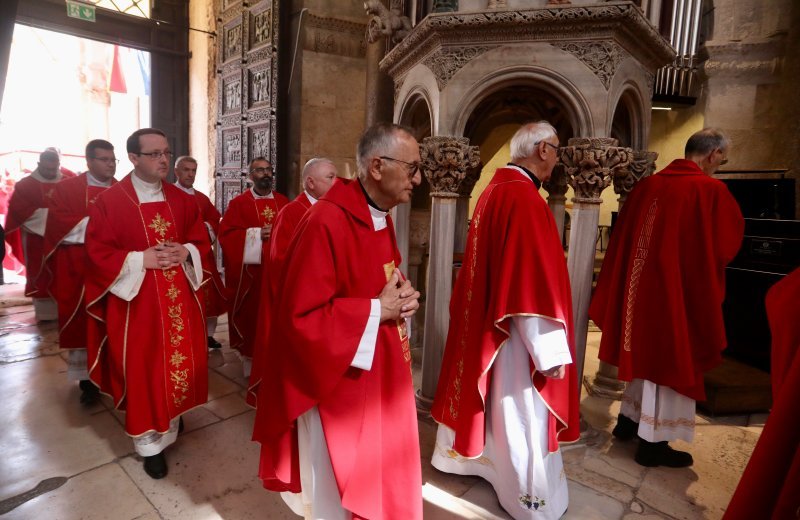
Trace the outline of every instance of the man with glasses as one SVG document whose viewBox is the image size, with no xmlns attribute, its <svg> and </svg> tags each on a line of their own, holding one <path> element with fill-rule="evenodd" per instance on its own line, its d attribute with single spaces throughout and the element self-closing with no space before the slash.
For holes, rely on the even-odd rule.
<svg viewBox="0 0 800 520">
<path fill-rule="evenodd" d="M 257 157 L 249 163 L 249 174 L 254 186 L 230 201 L 221 223 L 219 238 L 222 249 L 228 300 L 228 313 L 230 346 L 239 352 L 242 359 L 244 377 L 249 378 L 251 370 L 261 298 L 262 277 L 272 275 L 269 265 L 269 252 L 272 227 L 277 214 L 289 202 L 285 196 L 273 190 L 273 167 L 265 157 Z"/>
<path fill-rule="evenodd" d="M 63 179 L 74 175 L 61 173 L 59 154 L 54 150 L 48 149 L 40 154 L 37 168 L 28 176 L 17 182 L 9 201 L 7 219 L 5 225 L 6 240 L 9 244 L 15 257 L 25 264 L 26 274 L 25 295 L 33 298 L 36 321 L 54 320 L 58 317 L 56 305 L 48 293 L 50 281 L 49 273 L 43 269 L 43 250 L 48 208 L 55 185 Z"/>
<path fill-rule="evenodd" d="M 250 377 L 247 400 L 249 404 L 256 406 L 257 394 L 257 387 L 261 380 L 263 369 L 263 364 L 266 360 L 264 345 L 269 335 L 272 303 L 275 299 L 281 276 L 284 260 L 295 231 L 307 211 L 326 194 L 336 181 L 338 172 L 333 162 L 326 158 L 311 158 L 305 165 L 301 175 L 304 191 L 280 211 L 274 223 L 270 241 L 269 262 L 270 275 L 262 277 L 260 308 L 256 336 L 258 344 L 254 350 L 253 367 Z"/>
<path fill-rule="evenodd" d="M 465 257 L 451 297 L 450 324 L 438 386 L 431 413 L 439 424 L 432 462 L 437 469 L 453 474 L 481 476 L 493 486 L 502 507 L 515 519 L 560 519 L 568 507 L 567 482 L 558 443 L 576 441 L 579 435 L 578 416 L 579 400 L 574 358 L 571 291 L 565 258 L 553 216 L 538 188 L 550 178 L 558 157 L 558 135 L 549 123 L 542 121 L 523 125 L 510 140 L 511 163 L 497 170 L 478 200 L 468 234 Z"/>
<path fill-rule="evenodd" d="M 135 132 L 127 139 L 126 148 L 134 169 L 130 174 L 101 194 L 91 206 L 86 234 L 86 247 L 91 267 L 87 277 L 86 296 L 88 319 L 89 376 L 102 392 L 110 394 L 117 408 L 126 411 L 125 430 L 132 437 L 136 451 L 144 460 L 144 470 L 153 479 L 163 478 L 168 472 L 163 450 L 177 439 L 181 415 L 207 401 L 208 383 L 206 328 L 200 297 L 203 274 L 201 259 L 210 249 L 209 239 L 195 202 L 173 185 L 165 182 L 172 154 L 165 134 L 158 129 L 146 128 Z"/>
<path fill-rule="evenodd" d="M 89 264 L 84 245 L 89 209 L 99 195 L 114 183 L 117 161 L 112 143 L 97 138 L 86 145 L 87 172 L 76 177 L 67 179 L 55 185 L 51 199 L 44 239 L 45 268 L 53 275 L 50 291 L 58 306 L 59 335 L 59 347 L 68 350 L 68 380 L 79 381 L 79 387 L 82 391 L 80 402 L 89 406 L 98 400 L 99 394 L 97 387 L 89 381 L 87 362 L 86 317 L 84 291 L 85 279 Z"/>
<path fill-rule="evenodd" d="M 263 378 L 259 388 L 259 401 L 269 404 L 257 408 L 253 438 L 261 443 L 260 476 L 266 488 L 284 492 L 283 498 L 297 515 L 332 520 L 355 518 L 422 519 L 420 452 L 406 319 L 417 312 L 419 294 L 396 268 L 401 263 L 389 210 L 398 204 L 410 202 L 412 189 L 421 183 L 419 146 L 408 130 L 395 125 L 379 124 L 365 131 L 357 147 L 358 180 L 337 183 L 307 213 L 289 247 L 281 277 Z"/>
<path fill-rule="evenodd" d="M 676 159 L 661 171 L 639 183 L 627 199 L 612 234 L 590 308 L 590 316 L 603 331 L 598 358 L 619 368 L 619 379 L 628 382 L 614 434 L 620 440 L 638 439 L 635 461 L 644 466 L 686 467 L 694 463 L 691 454 L 671 449 L 667 442 L 679 439 L 690 442 L 694 439 L 695 401 L 705 399 L 703 374 L 721 362 L 721 352 L 727 346 L 721 305 L 724 298 L 725 267 L 736 255 L 743 237 L 744 222 L 739 207 L 723 182 L 711 177 L 726 160 L 730 141 L 717 129 L 707 128 L 692 135 L 685 146 L 685 159 Z"/>
<path fill-rule="evenodd" d="M 207 328 L 208 344 L 209 349 L 219 349 L 222 345 L 214 339 L 213 335 L 216 329 L 218 317 L 227 312 L 227 302 L 225 294 L 225 287 L 221 278 L 212 246 L 216 243 L 221 216 L 216 207 L 205 194 L 195 190 L 193 186 L 198 166 L 197 160 L 189 156 L 181 156 L 176 159 L 174 167 L 175 174 L 177 179 L 175 185 L 180 189 L 193 197 L 198 206 L 199 211 L 208 233 L 212 248 L 204 258 L 204 273 L 203 290 Z"/>
</svg>

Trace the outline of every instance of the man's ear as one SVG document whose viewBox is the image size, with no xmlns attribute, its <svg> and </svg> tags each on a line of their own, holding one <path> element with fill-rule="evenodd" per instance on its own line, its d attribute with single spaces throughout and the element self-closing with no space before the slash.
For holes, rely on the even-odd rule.
<svg viewBox="0 0 800 520">
<path fill-rule="evenodd" d="M 377 157 L 373 157 L 370 162 L 368 171 L 368 175 L 372 178 L 377 181 L 381 180 L 382 175 L 381 170 L 381 166 L 382 160 Z"/>
</svg>

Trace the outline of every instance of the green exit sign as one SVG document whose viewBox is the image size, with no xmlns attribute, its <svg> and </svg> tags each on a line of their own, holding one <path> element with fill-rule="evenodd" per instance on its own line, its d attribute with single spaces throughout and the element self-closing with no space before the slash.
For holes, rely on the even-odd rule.
<svg viewBox="0 0 800 520">
<path fill-rule="evenodd" d="M 96 22 L 95 6 L 71 1 L 67 0 L 66 2 L 67 12 L 68 16 L 74 18 L 92 22 Z"/>
</svg>

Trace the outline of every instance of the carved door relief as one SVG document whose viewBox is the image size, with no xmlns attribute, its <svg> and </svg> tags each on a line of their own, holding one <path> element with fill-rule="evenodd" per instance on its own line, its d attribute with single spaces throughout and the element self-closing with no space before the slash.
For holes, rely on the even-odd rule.
<svg viewBox="0 0 800 520">
<path fill-rule="evenodd" d="M 221 36 L 217 53 L 218 100 L 217 104 L 216 205 L 222 210 L 226 209 L 230 200 L 242 192 L 247 187 L 247 166 L 250 160 L 263 155 L 276 167 L 276 125 L 278 22 L 278 0 L 266 0 L 251 2 L 239 0 L 222 0 L 222 10 L 217 22 L 217 34 Z"/>
</svg>

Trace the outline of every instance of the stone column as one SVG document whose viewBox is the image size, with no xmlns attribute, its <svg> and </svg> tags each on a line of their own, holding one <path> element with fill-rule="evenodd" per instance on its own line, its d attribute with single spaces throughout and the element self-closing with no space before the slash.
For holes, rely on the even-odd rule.
<svg viewBox="0 0 800 520">
<path fill-rule="evenodd" d="M 423 342 L 422 385 L 417 395 L 417 407 L 420 414 L 428 414 L 436 391 L 449 324 L 449 302 L 452 290 L 452 269 L 456 221 L 456 207 L 460 188 L 469 170 L 475 168 L 479 162 L 478 147 L 470 146 L 468 138 L 435 136 L 425 138 L 420 147 L 423 172 L 431 186 L 432 207 L 431 212 L 430 249 L 428 279 L 425 310 L 425 333 Z"/>
<path fill-rule="evenodd" d="M 477 167 L 468 169 L 466 176 L 459 187 L 458 198 L 456 204 L 456 222 L 454 246 L 454 252 L 462 254 L 465 252 L 468 227 L 469 203 L 472 191 L 480 176 L 483 166 L 480 162 Z"/>
<path fill-rule="evenodd" d="M 379 65 L 389 48 L 389 44 L 396 45 L 411 31 L 411 23 L 407 16 L 400 16 L 400 5 L 396 0 L 391 3 L 391 8 L 387 7 L 382 0 L 371 0 L 364 3 L 366 13 L 370 18 L 367 31 L 366 68 L 366 93 L 365 124 L 366 128 L 380 122 L 391 122 L 393 118 L 394 92 L 394 83 L 388 75 L 380 71 Z"/>
<path fill-rule="evenodd" d="M 565 211 L 566 193 L 568 189 L 568 177 L 564 169 L 564 165 L 559 162 L 554 168 L 550 180 L 543 183 L 543 187 L 548 193 L 547 201 L 555 220 L 559 234 L 559 238 L 563 240 L 565 221 Z"/>
<path fill-rule="evenodd" d="M 658 156 L 657 152 L 651 152 L 644 150 L 632 151 L 632 159 L 627 168 L 617 170 L 613 178 L 614 191 L 619 195 L 619 208 L 620 212 L 629 193 L 638 182 L 655 171 L 655 161 Z M 599 369 L 593 377 L 587 376 L 585 380 L 587 389 L 591 394 L 620 400 L 626 384 L 618 380 L 618 370 L 616 366 L 600 361 Z"/>
<path fill-rule="evenodd" d="M 398 267 L 407 275 L 409 248 L 411 202 L 397 205 L 391 211 L 398 248 L 401 255 L 402 263 Z"/>
<path fill-rule="evenodd" d="M 610 138 L 572 138 L 565 147 L 560 148 L 560 159 L 565 169 L 574 192 L 568 260 L 568 269 L 571 282 L 575 331 L 576 366 L 578 370 L 578 382 L 582 381 L 588 325 L 588 310 L 591 296 L 596 237 L 598 228 L 601 193 L 611 182 L 616 171 L 626 168 L 630 162 L 630 154 L 629 149 L 617 147 L 618 140 Z"/>
</svg>

